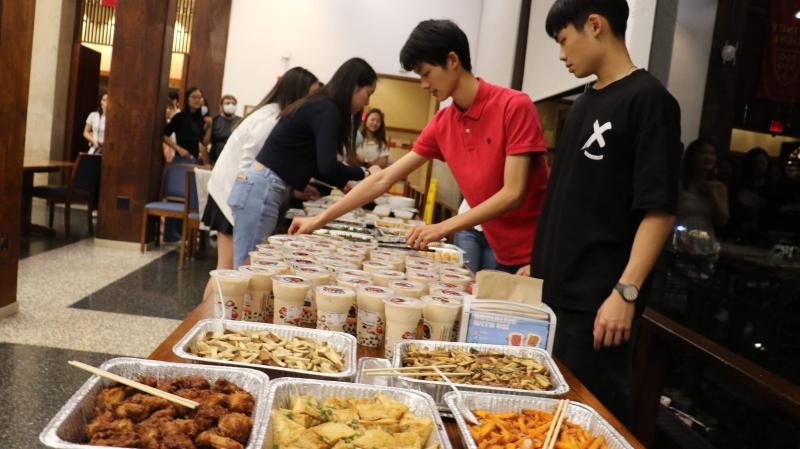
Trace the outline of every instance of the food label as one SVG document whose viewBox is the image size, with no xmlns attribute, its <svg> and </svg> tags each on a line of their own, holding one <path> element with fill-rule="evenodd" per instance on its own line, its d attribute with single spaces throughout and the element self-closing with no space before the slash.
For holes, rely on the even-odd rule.
<svg viewBox="0 0 800 449">
<path fill-rule="evenodd" d="M 328 313 L 318 312 L 317 328 L 325 330 L 337 329 L 341 329 L 345 323 L 347 318 L 347 313 Z"/>
<path fill-rule="evenodd" d="M 549 332 L 549 321 L 489 312 L 471 312 L 469 319 L 466 339 L 466 343 L 491 344 L 518 346 L 528 346 L 545 348 Z"/>
<path fill-rule="evenodd" d="M 302 309 L 300 306 L 292 305 L 286 305 L 288 306 L 283 306 L 276 312 L 279 314 L 280 320 L 287 324 L 299 325 L 302 313 Z"/>
</svg>

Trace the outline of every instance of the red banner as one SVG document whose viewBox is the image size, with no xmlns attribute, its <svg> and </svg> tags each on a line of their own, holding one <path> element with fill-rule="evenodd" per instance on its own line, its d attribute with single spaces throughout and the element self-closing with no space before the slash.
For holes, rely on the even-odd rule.
<svg viewBox="0 0 800 449">
<path fill-rule="evenodd" d="M 800 100 L 800 20 L 794 16 L 800 11 L 800 0 L 772 0 L 770 4 L 769 41 L 764 53 L 759 90 L 759 96 L 773 101 L 785 103 L 792 103 Z"/>
<path fill-rule="evenodd" d="M 109 7 L 113 8 L 117 6 L 117 0 L 101 0 L 101 6 Z"/>
</svg>

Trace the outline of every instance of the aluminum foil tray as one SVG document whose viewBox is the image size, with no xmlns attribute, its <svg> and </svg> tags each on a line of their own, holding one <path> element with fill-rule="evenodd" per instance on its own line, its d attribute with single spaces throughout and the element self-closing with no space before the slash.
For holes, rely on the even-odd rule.
<svg viewBox="0 0 800 449">
<path fill-rule="evenodd" d="M 241 331 L 270 331 L 284 338 L 302 337 L 321 342 L 327 341 L 336 350 L 344 354 L 344 366 L 343 371 L 336 373 L 321 373 L 312 371 L 213 359 L 198 356 L 189 352 L 190 345 L 206 332 L 215 330 L 219 320 L 212 319 L 198 321 L 173 347 L 173 353 L 184 359 L 207 364 L 219 364 L 258 369 L 269 373 L 271 377 L 298 376 L 309 378 L 346 381 L 350 381 L 356 375 L 357 363 L 356 351 L 357 339 L 351 335 L 345 333 L 305 328 L 301 327 L 241 321 L 223 320 L 224 330 Z"/>
<path fill-rule="evenodd" d="M 557 407 L 558 399 L 538 397 L 494 394 L 490 395 L 471 392 L 463 392 L 462 395 L 465 406 L 472 410 L 481 409 L 492 413 L 505 412 L 518 412 L 523 408 L 544 410 L 551 412 Z M 582 427 L 595 436 L 603 436 L 608 449 L 633 449 L 631 445 L 623 438 L 615 428 L 590 407 L 581 403 L 571 401 L 566 410 L 566 419 Z M 466 422 L 456 406 L 456 395 L 452 391 L 445 394 L 445 401 L 457 423 L 460 432 L 467 448 L 472 449 L 478 449 L 478 446 L 470 434 Z"/>
<path fill-rule="evenodd" d="M 212 383 L 219 379 L 229 380 L 254 396 L 255 404 L 251 417 L 254 423 L 246 449 L 261 449 L 264 441 L 268 411 L 267 395 L 269 379 L 264 373 L 255 370 L 227 367 L 172 363 L 133 358 L 116 358 L 105 361 L 99 368 L 134 380 L 142 376 L 153 376 L 159 379 L 192 375 L 204 376 Z M 96 398 L 102 389 L 112 384 L 112 381 L 92 375 L 50 421 L 39 436 L 40 441 L 48 447 L 60 449 L 92 449 L 100 446 L 76 443 L 85 440 L 84 428 L 93 417 Z"/>
<path fill-rule="evenodd" d="M 460 391 L 482 392 L 496 394 L 503 394 L 552 397 L 565 395 L 569 390 L 569 386 L 550 355 L 544 350 L 539 348 L 468 343 L 419 340 L 403 340 L 396 343 L 392 363 L 392 367 L 402 367 L 402 354 L 407 351 L 408 345 L 413 344 L 433 350 L 441 350 L 458 349 L 466 351 L 474 349 L 480 352 L 492 351 L 521 357 L 530 358 L 546 366 L 550 373 L 550 377 L 553 388 L 549 390 L 541 391 L 517 389 L 503 387 L 483 386 L 464 384 L 455 384 Z M 443 381 L 432 381 L 409 377 L 399 376 L 395 385 L 426 392 L 432 396 L 440 408 L 445 408 L 444 397 L 445 393 L 452 391 Z"/>
<path fill-rule="evenodd" d="M 423 447 L 427 447 L 435 443 L 439 443 L 441 449 L 452 449 L 448 436 L 433 399 L 428 395 L 420 392 L 397 388 L 372 385 L 363 385 L 349 383 L 287 378 L 272 380 L 267 394 L 268 398 L 267 407 L 268 412 L 277 408 L 289 408 L 290 397 L 294 395 L 310 395 L 320 399 L 333 396 L 342 397 L 371 398 L 376 394 L 383 394 L 404 403 L 416 417 L 429 416 L 433 419 L 434 428 L 428 441 Z M 268 418 L 264 443 L 264 448 L 274 448 L 272 436 L 273 431 L 271 419 Z"/>
</svg>

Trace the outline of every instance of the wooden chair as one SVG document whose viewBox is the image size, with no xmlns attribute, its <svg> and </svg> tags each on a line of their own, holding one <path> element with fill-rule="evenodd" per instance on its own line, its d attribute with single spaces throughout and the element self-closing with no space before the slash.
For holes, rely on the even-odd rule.
<svg viewBox="0 0 800 449">
<path fill-rule="evenodd" d="M 89 234 L 93 234 L 93 211 L 97 209 L 97 201 L 99 189 L 102 157 L 98 155 L 91 155 L 87 153 L 79 153 L 68 184 L 64 186 L 39 186 L 33 188 L 33 196 L 46 199 L 49 212 L 49 227 L 53 228 L 54 214 L 54 207 L 56 203 L 64 203 L 65 207 L 64 223 L 66 236 L 70 237 L 70 227 L 71 205 L 76 204 L 86 204 Z"/>
<path fill-rule="evenodd" d="M 188 247 L 188 257 L 193 259 L 196 244 L 200 230 L 200 222 L 198 192 L 195 173 L 193 170 L 185 172 L 184 206 L 182 220 L 183 218 L 178 267 L 182 269 L 187 253 L 187 245 Z"/>
<path fill-rule="evenodd" d="M 155 238 L 157 243 L 160 241 L 160 223 L 163 218 L 172 218 L 183 219 L 184 215 L 184 200 L 186 192 L 185 173 L 192 171 L 196 165 L 190 164 L 167 164 L 164 168 L 162 175 L 162 184 L 160 200 L 146 204 L 142 216 L 140 236 L 140 251 L 144 253 L 147 226 L 149 218 L 152 216 L 158 217 L 159 224 L 156 228 Z"/>
</svg>

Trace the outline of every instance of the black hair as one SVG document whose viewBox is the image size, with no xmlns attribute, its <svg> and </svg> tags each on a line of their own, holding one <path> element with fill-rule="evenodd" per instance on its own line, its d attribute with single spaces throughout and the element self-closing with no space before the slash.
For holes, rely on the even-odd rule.
<svg viewBox="0 0 800 449">
<path fill-rule="evenodd" d="M 192 86 L 187 89 L 185 95 L 183 111 L 187 114 L 192 114 L 191 110 L 190 112 L 189 98 L 194 92 L 199 91 L 202 93 L 198 87 Z M 199 107 L 195 113 L 199 115 L 201 114 L 201 108 Z M 203 101 L 205 102 L 205 97 L 203 97 Z"/>
<path fill-rule="evenodd" d="M 284 73 L 272 88 L 251 112 L 252 113 L 266 105 L 272 103 L 277 103 L 281 112 L 290 104 L 308 95 L 310 87 L 316 82 L 318 82 L 318 78 L 308 70 L 302 67 L 294 67 Z"/>
<path fill-rule="evenodd" d="M 741 164 L 742 170 L 742 179 L 741 184 L 745 186 L 751 186 L 755 179 L 755 174 L 753 173 L 755 166 L 755 161 L 760 155 L 767 159 L 767 168 L 763 176 L 768 176 L 772 162 L 766 150 L 760 147 L 754 147 L 747 152 L 744 157 Z"/>
<path fill-rule="evenodd" d="M 614 36 L 621 39 L 625 38 L 629 8 L 626 0 L 556 0 L 550 9 L 546 18 L 545 31 L 551 38 L 556 39 L 559 32 L 571 24 L 581 33 L 590 14 L 598 14 L 606 18 Z"/>
<path fill-rule="evenodd" d="M 681 187 L 686 191 L 695 173 L 694 159 L 703 147 L 710 146 L 714 149 L 716 155 L 717 148 L 713 139 L 705 137 L 700 137 L 689 144 L 684 151 L 681 175 Z"/>
<path fill-rule="evenodd" d="M 100 116 L 104 115 L 102 108 L 102 98 L 107 95 L 107 91 L 101 90 L 99 94 L 97 108 L 96 112 L 97 111 Z"/>
<path fill-rule="evenodd" d="M 367 113 L 364 117 L 365 117 L 360 126 L 359 131 L 362 137 L 366 140 L 368 136 L 368 131 L 366 128 L 366 122 L 370 115 L 376 113 L 380 116 L 381 124 L 377 131 L 374 133 L 374 137 L 379 143 L 382 148 L 387 146 L 386 129 L 385 125 L 384 114 L 380 109 L 376 108 L 371 108 Z"/>
<path fill-rule="evenodd" d="M 360 111 L 356 113 L 351 112 L 352 98 L 356 88 L 373 85 L 377 80 L 377 75 L 373 68 L 364 60 L 360 58 L 351 58 L 340 66 L 327 84 L 313 93 L 292 103 L 281 111 L 280 117 L 284 118 L 292 114 L 302 107 L 306 102 L 321 98 L 328 98 L 336 104 L 341 116 L 338 148 L 347 148 L 347 158 L 351 160 L 354 156 L 354 144 L 355 133 L 360 121 Z"/>
<path fill-rule="evenodd" d="M 175 102 L 179 101 L 179 96 L 178 92 L 174 91 L 169 91 L 168 94 L 168 99 Z"/>
<path fill-rule="evenodd" d="M 436 20 L 432 19 L 421 22 L 414 28 L 400 52 L 400 62 L 405 70 L 412 70 L 421 63 L 426 63 L 442 67 L 446 67 L 447 57 L 451 51 L 458 55 L 461 65 L 468 73 L 472 70 L 468 39 L 465 33 L 453 22 L 449 20 Z"/>
</svg>

